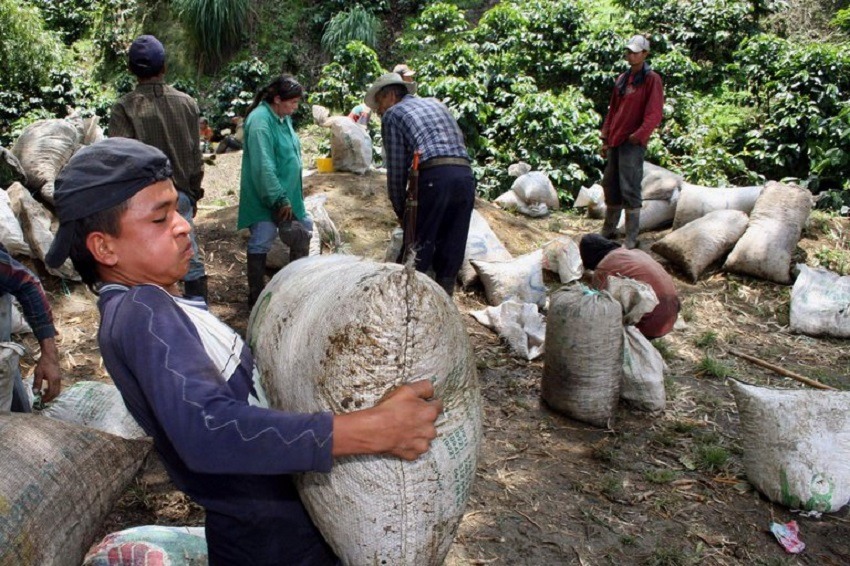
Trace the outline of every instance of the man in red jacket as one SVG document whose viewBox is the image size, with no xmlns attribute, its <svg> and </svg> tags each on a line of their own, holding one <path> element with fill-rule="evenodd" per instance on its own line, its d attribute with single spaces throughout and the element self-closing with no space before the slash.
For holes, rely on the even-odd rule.
<svg viewBox="0 0 850 566">
<path fill-rule="evenodd" d="M 645 61 L 649 53 L 650 42 L 642 35 L 635 35 L 627 42 L 625 56 L 631 68 L 617 78 L 611 97 L 608 111 L 601 130 L 602 145 L 601 156 L 608 159 L 602 181 L 607 208 L 605 221 L 601 233 L 606 238 L 613 238 L 622 209 L 626 209 L 626 238 L 623 246 L 630 249 L 636 247 L 639 228 L 640 209 L 642 205 L 641 188 L 644 155 L 651 133 L 661 123 L 663 104 L 663 87 L 661 78 Z"/>
</svg>

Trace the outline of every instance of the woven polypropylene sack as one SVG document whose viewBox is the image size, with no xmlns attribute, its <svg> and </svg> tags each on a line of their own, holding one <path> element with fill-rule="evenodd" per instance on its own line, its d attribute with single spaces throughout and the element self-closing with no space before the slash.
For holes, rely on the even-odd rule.
<svg viewBox="0 0 850 566">
<path fill-rule="evenodd" d="M 652 250 L 682 269 L 695 283 L 706 268 L 729 252 L 745 232 L 748 222 L 748 216 L 743 212 L 736 210 L 717 210 L 697 219 L 670 233 L 652 246 Z"/>
<path fill-rule="evenodd" d="M 850 500 L 850 391 L 785 390 L 755 386 L 735 380 L 730 380 L 740 419 L 740 437 L 743 450 L 743 462 L 747 479 L 770 500 L 793 509 L 802 509 L 823 512 L 837 512 Z"/>
<path fill-rule="evenodd" d="M 790 267 L 793 255 L 812 206 L 812 197 L 809 191 L 796 185 L 769 182 L 765 186 L 752 211 L 747 229 L 738 241 L 723 266 L 724 271 L 740 273 L 784 284 L 791 283 Z"/>
<path fill-rule="evenodd" d="M 509 261 L 513 259 L 512 254 L 507 250 L 488 224 L 487 220 L 477 211 L 473 209 L 466 244 L 464 259 L 458 276 L 465 287 L 477 280 L 477 274 L 470 260 L 497 261 Z"/>
<path fill-rule="evenodd" d="M 677 204 L 673 224 L 673 229 L 677 229 L 696 219 L 716 210 L 738 210 L 747 214 L 752 211 L 756 201 L 763 190 L 762 186 L 723 188 L 707 187 L 683 183 Z"/>
<path fill-rule="evenodd" d="M 601 427 L 610 426 L 614 416 L 620 392 L 623 363 L 623 329 L 621 305 L 606 292 L 590 290 L 579 283 L 559 289 L 552 295 L 547 319 L 542 390 L 543 398 L 549 406 L 575 419 Z"/>
<path fill-rule="evenodd" d="M 368 171 L 372 163 L 372 141 L 366 129 L 345 116 L 338 116 L 327 119 L 324 125 L 330 128 L 332 133 L 331 144 L 331 154 L 335 171 L 349 171 L 359 174 L 363 174 Z"/>
<path fill-rule="evenodd" d="M 664 410 L 666 406 L 666 395 L 663 372 L 666 366 L 661 355 L 648 339 L 634 326 L 625 326 L 624 331 L 624 344 L 623 377 L 621 391 L 621 398 L 640 410 L 655 412 Z"/>
<path fill-rule="evenodd" d="M 35 192 L 39 192 L 44 199 L 53 203 L 54 181 L 60 171 L 79 147 L 83 136 L 80 121 L 79 127 L 70 121 L 62 119 L 49 119 L 35 122 L 27 127 L 18 138 L 12 148 L 12 153 L 17 157 L 27 176 L 28 188 Z"/>
<path fill-rule="evenodd" d="M 5 190 L 0 190 L 0 241 L 10 254 L 17 255 L 31 255 L 31 250 L 24 237 L 22 229 L 12 209 L 11 202 L 7 193 Z"/>
<path fill-rule="evenodd" d="M 790 311 L 790 326 L 793 331 L 815 336 L 830 336 L 842 338 L 850 338 L 850 276 L 841 276 L 823 268 L 813 268 L 800 264 L 800 272 L 792 289 Z"/>
<path fill-rule="evenodd" d="M 205 566 L 209 563 L 204 527 L 194 527 L 146 525 L 111 533 L 90 549 L 86 556 L 82 566 Z"/>
<path fill-rule="evenodd" d="M 641 183 L 641 194 L 643 200 L 671 200 L 673 193 L 681 187 L 683 180 L 681 176 L 661 167 L 645 161 L 643 165 L 643 177 Z"/>
<path fill-rule="evenodd" d="M 41 413 L 45 416 L 66 422 L 89 427 L 128 439 L 136 439 L 148 436 L 128 411 L 118 390 L 113 384 L 91 381 L 79 381 L 62 391 L 59 396 Z"/>
<path fill-rule="evenodd" d="M 18 219 L 25 238 L 34 256 L 43 261 L 52 244 L 54 237 L 51 227 L 53 217 L 49 210 L 32 196 L 29 191 L 17 182 L 7 190 L 13 209 L 18 211 Z M 74 268 L 71 260 L 67 259 L 59 268 L 46 267 L 48 272 L 61 278 L 79 281 L 80 277 Z"/>
<path fill-rule="evenodd" d="M 546 306 L 547 290 L 543 280 L 543 250 L 538 250 L 509 261 L 491 261 L 473 260 L 472 264 L 484 286 L 488 304 L 495 306 L 509 300 L 513 300 L 523 303 L 533 303 L 542 308 Z"/>
<path fill-rule="evenodd" d="M 511 188 L 517 196 L 522 202 L 530 205 L 540 203 L 545 204 L 550 209 L 557 210 L 559 206 L 558 195 L 547 174 L 541 171 L 532 171 L 519 176 L 513 183 Z"/>
<path fill-rule="evenodd" d="M 660 229 L 670 225 L 674 217 L 677 205 L 678 191 L 674 191 L 670 200 L 643 200 L 639 220 L 639 232 L 643 232 Z M 622 212 L 617 227 L 618 233 L 625 234 L 625 213 Z"/>
<path fill-rule="evenodd" d="M 387 456 L 356 456 L 336 459 L 332 472 L 299 474 L 296 479 L 302 500 L 327 541 L 345 564 L 442 564 L 463 513 L 475 472 L 481 436 L 481 403 L 474 356 L 461 316 L 442 288 L 424 275 L 397 264 L 378 263 L 351 256 L 331 255 L 303 259 L 284 268 L 265 288 L 252 312 L 248 334 L 271 406 L 297 412 L 332 411 L 337 414 L 372 407 L 394 386 L 421 379 L 431 379 L 445 408 L 430 450 L 411 463 Z"/>
<path fill-rule="evenodd" d="M 132 480 L 151 446 L 148 440 L 126 440 L 98 431 L 31 414 L 6 413 L 0 416 L 0 502 L 0 565 L 78 566 L 92 543 L 102 521 Z"/>
</svg>

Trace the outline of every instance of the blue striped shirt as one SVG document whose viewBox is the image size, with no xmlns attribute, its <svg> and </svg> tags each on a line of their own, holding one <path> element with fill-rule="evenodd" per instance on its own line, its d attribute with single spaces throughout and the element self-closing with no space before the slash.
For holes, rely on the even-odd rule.
<svg viewBox="0 0 850 566">
<path fill-rule="evenodd" d="M 0 295 L 8 293 L 15 297 L 19 302 L 25 318 L 32 329 L 35 336 L 39 341 L 56 336 L 57 332 L 53 324 L 52 311 L 39 279 L 29 270 L 10 255 L 4 246 L 0 245 Z"/>
<path fill-rule="evenodd" d="M 436 157 L 468 157 L 462 133 L 455 119 L 444 104 L 433 98 L 420 98 L 407 94 L 403 99 L 386 111 L 382 117 L 382 134 L 384 150 L 384 161 L 387 172 L 388 194 L 399 220 L 403 217 L 405 196 L 409 170 L 415 150 L 421 151 L 420 164 Z"/>
</svg>

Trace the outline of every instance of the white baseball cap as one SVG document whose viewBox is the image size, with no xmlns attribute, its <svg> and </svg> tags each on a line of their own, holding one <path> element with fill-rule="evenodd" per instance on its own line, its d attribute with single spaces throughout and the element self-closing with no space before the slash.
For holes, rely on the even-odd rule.
<svg viewBox="0 0 850 566">
<path fill-rule="evenodd" d="M 644 36 L 640 35 L 633 35 L 626 45 L 626 48 L 635 53 L 645 51 L 649 52 L 650 48 L 650 43 Z"/>
</svg>

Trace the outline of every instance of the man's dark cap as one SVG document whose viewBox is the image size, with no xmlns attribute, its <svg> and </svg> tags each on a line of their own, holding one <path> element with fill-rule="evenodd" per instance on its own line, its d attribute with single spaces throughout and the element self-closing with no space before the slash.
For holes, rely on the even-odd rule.
<svg viewBox="0 0 850 566">
<path fill-rule="evenodd" d="M 151 77 L 156 75 L 163 69 L 165 62 L 165 50 L 162 44 L 158 39 L 151 35 L 142 35 L 135 40 L 131 45 L 129 51 L 129 65 L 131 72 L 140 77 Z"/>
<path fill-rule="evenodd" d="M 172 167 L 166 155 L 158 149 L 133 139 L 116 137 L 105 139 L 77 151 L 60 172 L 55 182 L 54 203 L 60 225 L 44 263 L 56 269 L 68 258 L 75 232 L 77 221 L 98 212 L 104 211 L 132 198 L 135 194 L 150 185 L 168 179 L 172 176 Z"/>
</svg>

